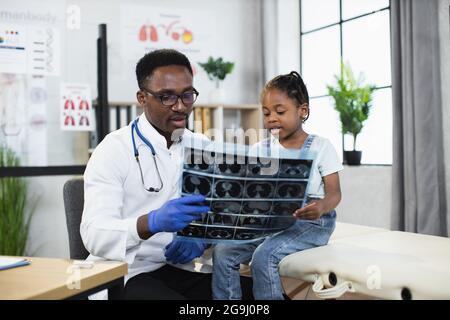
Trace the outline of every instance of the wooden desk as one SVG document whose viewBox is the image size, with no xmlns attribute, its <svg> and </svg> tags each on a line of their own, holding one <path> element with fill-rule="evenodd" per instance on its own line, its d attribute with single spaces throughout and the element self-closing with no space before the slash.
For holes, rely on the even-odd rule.
<svg viewBox="0 0 450 320">
<path fill-rule="evenodd" d="M 127 264 L 123 262 L 107 261 L 95 262 L 93 267 L 89 269 L 80 268 L 73 264 L 72 260 L 48 258 L 29 257 L 30 265 L 0 271 L 0 300 L 50 299 L 80 299 L 85 298 L 89 295 L 104 289 L 108 289 L 109 299 L 119 299 L 123 297 L 124 277 L 128 271 Z"/>
</svg>

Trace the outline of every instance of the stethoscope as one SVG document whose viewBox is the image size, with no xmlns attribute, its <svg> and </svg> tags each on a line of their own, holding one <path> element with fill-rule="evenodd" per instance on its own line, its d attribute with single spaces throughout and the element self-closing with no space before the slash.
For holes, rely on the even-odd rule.
<svg viewBox="0 0 450 320">
<path fill-rule="evenodd" d="M 138 127 L 138 122 L 139 118 L 136 118 L 133 122 L 131 128 L 131 134 L 134 151 L 134 155 L 136 159 L 137 163 L 139 167 L 142 183 L 144 187 L 145 190 L 149 192 L 159 192 L 163 187 L 163 183 L 156 160 L 156 153 L 154 148 L 150 141 L 145 138 L 140 131 Z M 138 150 L 136 146 L 134 135 L 134 131 L 135 129 L 136 133 L 141 140 L 150 148 L 153 158 L 153 159 L 156 169 L 160 183 L 160 187 L 151 187 L 147 188 L 145 185 L 144 178 L 141 166 L 139 159 L 139 154 Z"/>
</svg>

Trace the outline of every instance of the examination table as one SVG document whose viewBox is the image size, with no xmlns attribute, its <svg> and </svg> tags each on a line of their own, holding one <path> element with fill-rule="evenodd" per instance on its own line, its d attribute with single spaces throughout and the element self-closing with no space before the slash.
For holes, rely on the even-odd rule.
<svg viewBox="0 0 450 320">
<path fill-rule="evenodd" d="M 284 258 L 280 263 L 279 267 L 280 275 L 301 280 L 312 283 L 312 290 L 318 298 L 329 299 L 339 298 L 346 293 L 351 292 L 374 298 L 387 299 L 450 299 L 450 238 L 396 231 L 338 222 L 328 245 L 295 253 Z"/>
</svg>

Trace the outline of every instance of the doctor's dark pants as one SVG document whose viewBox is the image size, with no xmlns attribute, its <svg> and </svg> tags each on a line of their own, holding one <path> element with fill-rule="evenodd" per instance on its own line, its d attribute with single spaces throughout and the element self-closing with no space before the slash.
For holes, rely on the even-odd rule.
<svg viewBox="0 0 450 320">
<path fill-rule="evenodd" d="M 125 286 L 125 299 L 148 300 L 208 300 L 212 299 L 211 285 L 212 279 L 211 274 L 192 272 L 180 269 L 170 265 L 166 265 L 154 271 L 140 274 L 128 280 Z M 244 300 L 252 299 L 252 281 L 250 277 L 241 277 L 241 283 Z"/>
</svg>

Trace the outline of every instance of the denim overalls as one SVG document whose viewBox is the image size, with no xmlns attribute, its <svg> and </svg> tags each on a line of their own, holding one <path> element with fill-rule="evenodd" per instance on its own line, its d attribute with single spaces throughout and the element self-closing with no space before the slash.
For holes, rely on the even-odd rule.
<svg viewBox="0 0 450 320">
<path fill-rule="evenodd" d="M 292 226 L 285 230 L 258 241 L 240 244 L 228 244 L 224 242 L 216 245 L 213 251 L 213 264 L 212 287 L 213 299 L 241 299 L 240 275 L 239 270 L 241 263 L 247 263 L 251 261 L 250 265 L 253 282 L 253 295 L 256 300 L 283 300 L 283 289 L 278 270 L 279 262 L 287 255 L 310 248 L 326 245 L 335 227 L 336 214 L 334 210 L 315 220 L 306 220 L 298 219 Z M 309 135 L 301 148 L 301 153 L 308 151 L 314 139 L 314 135 Z"/>
</svg>

